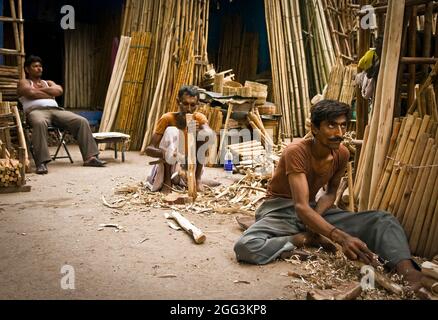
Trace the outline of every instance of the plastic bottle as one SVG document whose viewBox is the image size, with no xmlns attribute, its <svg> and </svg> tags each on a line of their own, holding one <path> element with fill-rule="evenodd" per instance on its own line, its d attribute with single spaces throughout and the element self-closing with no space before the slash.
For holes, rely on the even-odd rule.
<svg viewBox="0 0 438 320">
<path fill-rule="evenodd" d="M 224 169 L 227 175 L 230 176 L 233 174 L 233 155 L 230 150 L 229 148 L 228 148 L 224 158 Z"/>
</svg>

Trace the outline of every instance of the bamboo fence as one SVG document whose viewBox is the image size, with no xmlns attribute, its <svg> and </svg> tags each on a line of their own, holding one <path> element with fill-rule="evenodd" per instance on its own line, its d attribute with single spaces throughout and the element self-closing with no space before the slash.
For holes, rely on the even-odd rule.
<svg viewBox="0 0 438 320">
<path fill-rule="evenodd" d="M 111 76 L 112 64 L 111 66 L 112 45 L 119 32 L 120 17 L 105 7 L 102 7 L 102 11 L 98 18 L 98 22 L 94 24 L 82 23 L 76 23 L 76 29 L 72 30 L 66 30 L 64 33 L 64 47 L 65 51 L 64 68 L 64 106 L 70 109 L 103 110 L 105 99 Z"/>
</svg>

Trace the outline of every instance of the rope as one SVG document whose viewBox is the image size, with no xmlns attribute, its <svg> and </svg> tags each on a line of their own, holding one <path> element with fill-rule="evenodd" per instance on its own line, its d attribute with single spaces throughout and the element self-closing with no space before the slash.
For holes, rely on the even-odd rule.
<svg viewBox="0 0 438 320">
<path fill-rule="evenodd" d="M 409 169 L 420 169 L 431 168 L 438 167 L 438 164 L 429 165 L 421 166 L 416 166 L 408 164 L 405 164 L 391 157 L 387 156 L 386 158 L 390 159 L 391 160 L 395 161 L 394 167 L 395 166 L 399 168 L 407 167 Z"/>
</svg>

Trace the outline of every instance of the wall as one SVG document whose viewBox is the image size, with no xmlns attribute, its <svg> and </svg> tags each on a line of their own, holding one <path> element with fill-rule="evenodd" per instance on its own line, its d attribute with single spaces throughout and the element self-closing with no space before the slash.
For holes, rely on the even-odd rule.
<svg viewBox="0 0 438 320">
<path fill-rule="evenodd" d="M 259 54 L 257 73 L 270 72 L 271 67 L 266 25 L 265 20 L 264 0 L 232 0 L 230 3 L 230 0 L 211 0 L 209 28 L 209 39 L 208 48 L 209 56 L 216 60 L 215 56 L 217 55 L 221 38 L 221 28 L 222 19 L 227 15 L 236 13 L 240 15 L 247 32 L 259 33 Z"/>
</svg>

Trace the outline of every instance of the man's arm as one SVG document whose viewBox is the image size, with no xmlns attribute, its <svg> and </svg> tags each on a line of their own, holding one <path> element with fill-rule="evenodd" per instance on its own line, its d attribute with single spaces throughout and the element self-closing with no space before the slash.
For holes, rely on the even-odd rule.
<svg viewBox="0 0 438 320">
<path fill-rule="evenodd" d="M 315 210 L 318 214 L 323 215 L 326 211 L 332 207 L 336 199 L 337 190 L 338 190 L 340 183 L 341 180 L 345 173 L 345 168 L 341 168 L 343 169 L 338 170 L 334 176 L 333 176 L 328 185 L 328 188 L 325 194 L 321 196 L 317 203 Z"/>
<path fill-rule="evenodd" d="M 344 232 L 336 228 L 325 220 L 319 213 L 310 207 L 309 202 L 309 190 L 307 180 L 304 173 L 291 173 L 288 177 L 291 193 L 295 203 L 295 208 L 298 216 L 308 228 L 315 232 L 325 236 L 338 243 L 342 246 L 343 251 L 348 258 L 352 260 L 359 259 L 368 264 L 373 260 L 373 253 L 367 248 L 366 244 L 359 239 L 351 236 Z"/>
<path fill-rule="evenodd" d="M 43 91 L 33 88 L 30 84 L 28 80 L 24 79 L 23 79 L 19 81 L 17 91 L 18 96 L 22 96 L 28 99 L 34 100 L 39 99 L 53 99 L 53 96 Z"/>
<path fill-rule="evenodd" d="M 58 97 L 62 95 L 63 94 L 63 90 L 62 86 L 56 84 L 55 82 L 51 81 L 47 81 L 49 87 L 39 89 L 39 90 L 52 96 L 53 97 Z"/>
<path fill-rule="evenodd" d="M 146 155 L 154 158 L 158 158 L 162 160 L 164 160 L 165 155 L 163 149 L 162 151 L 159 147 L 162 137 L 163 136 L 156 133 L 154 133 L 152 137 L 150 145 L 147 147 L 145 151 Z"/>
</svg>

